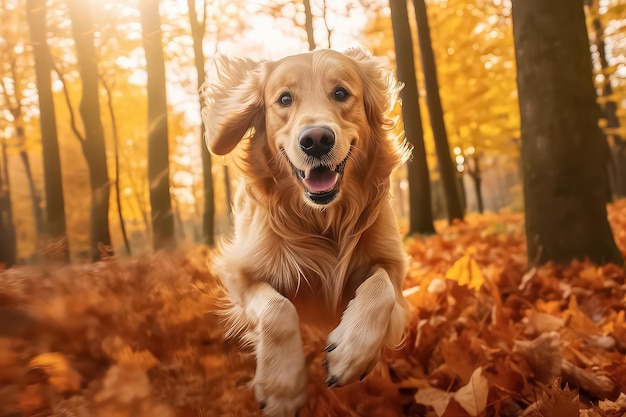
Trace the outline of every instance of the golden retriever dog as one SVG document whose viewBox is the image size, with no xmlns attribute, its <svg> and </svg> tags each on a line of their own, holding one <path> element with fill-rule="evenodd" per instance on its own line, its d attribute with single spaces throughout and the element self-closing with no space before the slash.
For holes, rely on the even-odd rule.
<svg viewBox="0 0 626 417">
<path fill-rule="evenodd" d="M 299 323 L 303 320 L 329 326 L 325 361 L 328 387 L 342 386 L 364 378 L 378 361 L 383 347 L 400 344 L 405 327 L 406 306 L 401 287 L 407 271 L 407 262 L 390 203 L 390 173 L 411 154 L 403 135 L 393 134 L 394 122 L 387 113 L 398 99 L 399 85 L 381 63 L 364 50 L 355 49 L 342 53 L 325 49 L 273 61 L 257 62 L 247 59 L 221 59 L 218 63 L 218 76 L 203 86 L 205 105 L 202 116 L 207 130 L 207 145 L 214 154 L 223 155 L 235 150 L 242 179 L 233 201 L 234 235 L 222 243 L 214 263 L 226 291 L 229 304 L 227 326 L 229 335 L 238 334 L 254 349 L 257 367 L 252 386 L 261 408 L 267 416 L 294 416 L 305 402 L 305 361 Z"/>
</svg>

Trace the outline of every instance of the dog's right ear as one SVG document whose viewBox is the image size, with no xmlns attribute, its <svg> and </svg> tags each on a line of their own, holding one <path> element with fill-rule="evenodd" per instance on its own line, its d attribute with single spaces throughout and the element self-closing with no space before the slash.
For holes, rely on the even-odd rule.
<svg viewBox="0 0 626 417">
<path fill-rule="evenodd" d="M 233 58 L 219 57 L 216 63 L 217 73 L 214 77 L 208 76 L 206 81 L 201 88 L 202 98 L 205 105 L 202 111 L 202 119 L 206 129 L 206 144 L 210 151 L 218 155 L 223 155 L 232 151 L 241 139 L 250 135 L 251 129 L 258 131 L 262 128 L 264 121 L 263 90 L 263 63 L 245 58 Z"/>
</svg>

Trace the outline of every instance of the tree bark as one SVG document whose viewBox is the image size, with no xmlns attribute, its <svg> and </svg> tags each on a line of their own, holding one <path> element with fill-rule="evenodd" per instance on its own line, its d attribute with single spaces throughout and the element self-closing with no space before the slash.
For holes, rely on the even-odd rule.
<svg viewBox="0 0 626 417">
<path fill-rule="evenodd" d="M 35 221 L 35 226 L 37 237 L 37 239 L 41 239 L 44 234 L 44 223 L 43 214 L 41 206 L 41 197 L 34 180 L 28 153 L 24 150 L 20 150 L 19 155 L 26 175 L 31 197 L 31 202 L 33 213 L 33 217 Z"/>
<path fill-rule="evenodd" d="M 418 35 L 426 92 L 426 98 L 434 139 L 439 168 L 444 189 L 448 219 L 450 223 L 455 219 L 463 219 L 464 215 L 457 187 L 456 170 L 451 157 L 440 96 L 434 54 L 432 48 L 426 5 L 424 0 L 413 0 L 416 17 Z"/>
<path fill-rule="evenodd" d="M 131 248 L 126 229 L 125 221 L 123 215 L 121 197 L 120 174 L 119 147 L 119 138 L 117 124 L 117 120 L 113 103 L 111 88 L 102 77 L 102 84 L 105 90 L 107 98 L 107 107 L 111 121 L 114 147 L 114 159 L 115 181 L 115 192 L 118 218 L 123 239 L 127 255 L 131 255 Z"/>
<path fill-rule="evenodd" d="M 473 161 L 473 169 L 470 165 L 468 160 L 468 172 L 473 181 L 474 185 L 477 203 L 477 208 L 479 213 L 482 214 L 484 211 L 484 206 L 482 192 L 482 176 L 479 162 L 479 158 L 476 154 L 470 157 Z"/>
<path fill-rule="evenodd" d="M 574 259 L 588 258 L 599 264 L 613 262 L 621 264 L 623 259 L 616 245 L 608 222 L 605 201 L 607 155 L 598 124 L 600 113 L 592 80 L 592 69 L 582 0 L 526 0 L 513 2 L 513 24 L 517 67 L 522 139 L 521 153 L 523 172 L 528 259 L 530 264 L 542 264 L 549 261 L 567 263 Z"/>
<path fill-rule="evenodd" d="M 28 22 L 31 35 L 39 103 L 43 166 L 43 174 L 45 190 L 46 234 L 51 243 L 44 245 L 44 256 L 62 262 L 69 262 L 70 256 L 67 234 L 63 187 L 54 102 L 51 81 L 52 62 L 47 40 L 46 11 L 46 0 L 27 0 L 26 5 Z"/>
<path fill-rule="evenodd" d="M 160 26 L 159 0 L 139 0 L 139 6 L 141 18 L 143 43 L 146 57 L 148 105 L 148 176 L 150 187 L 150 200 L 152 212 L 153 238 L 153 245 L 155 250 L 175 248 L 174 222 L 170 192 L 169 151 L 166 88 L 165 68 L 162 43 L 162 34 Z"/>
<path fill-rule="evenodd" d="M 409 202 L 410 210 L 408 235 L 435 233 L 432 214 L 430 182 L 423 135 L 422 124 L 413 52 L 406 0 L 390 0 L 391 15 L 395 48 L 398 80 L 405 84 L 401 92 L 403 121 L 407 138 L 413 147 L 413 159 L 407 163 L 409 187 Z"/>
<path fill-rule="evenodd" d="M 96 53 L 94 42 L 94 29 L 90 4 L 82 0 L 68 0 L 68 9 L 72 25 L 72 31 L 75 43 L 78 67 L 82 85 L 82 94 L 79 109 L 84 128 L 84 136 L 81 142 L 82 148 L 88 167 L 91 193 L 90 228 L 90 244 L 91 260 L 97 261 L 113 254 L 110 237 L 108 216 L 109 210 L 110 182 L 109 180 L 103 129 L 101 118 L 99 96 L 99 78 Z"/>
<path fill-rule="evenodd" d="M 0 143 L 0 149 L 1 153 L 0 157 L 0 271 L 4 268 L 8 268 L 16 264 L 17 252 L 17 245 L 16 232 L 13 220 L 10 188 L 8 162 L 5 143 Z"/>
<path fill-rule="evenodd" d="M 316 43 L 314 38 L 313 19 L 310 0 L 303 0 L 304 9 L 305 13 L 305 29 L 309 46 L 309 51 L 313 51 L 316 47 Z"/>
<path fill-rule="evenodd" d="M 205 142 L 206 127 L 201 122 L 201 130 L 199 141 L 203 171 L 204 193 L 204 206 L 202 230 L 203 242 L 209 246 L 214 246 L 215 242 L 214 231 L 215 215 L 214 192 L 211 155 Z M 193 41 L 194 59 L 197 74 L 198 84 L 198 92 L 200 87 L 205 81 L 206 75 L 205 66 L 205 56 L 202 47 L 202 43 L 206 29 L 206 0 L 203 0 L 204 10 L 203 16 L 201 21 L 198 20 L 195 0 L 187 0 Z M 201 109 L 204 105 L 201 94 L 198 95 Z"/>
<path fill-rule="evenodd" d="M 8 109 L 13 118 L 13 122 L 17 144 L 19 148 L 19 155 L 27 178 L 31 200 L 32 212 L 35 226 L 36 240 L 42 239 L 44 232 L 44 221 L 41 206 L 41 197 L 33 179 L 29 156 L 26 150 L 26 134 L 22 103 L 24 98 L 22 93 L 20 75 L 18 75 L 17 60 L 12 54 L 8 58 L 11 77 L 13 84 L 13 92 L 9 93 L 4 79 L 0 79 L 0 85 L 2 89 Z M 8 49 L 13 49 L 12 42 Z"/>
</svg>

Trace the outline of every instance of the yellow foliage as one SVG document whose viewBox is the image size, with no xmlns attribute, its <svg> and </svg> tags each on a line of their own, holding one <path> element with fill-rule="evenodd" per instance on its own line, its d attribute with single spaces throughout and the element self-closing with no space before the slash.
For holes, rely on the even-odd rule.
<svg viewBox="0 0 626 417">
<path fill-rule="evenodd" d="M 469 255 L 465 255 L 454 263 L 445 275 L 446 278 L 457 281 L 459 285 L 466 286 L 471 289 L 480 290 L 485 281 L 484 277 L 481 272 L 475 260 Z"/>
</svg>

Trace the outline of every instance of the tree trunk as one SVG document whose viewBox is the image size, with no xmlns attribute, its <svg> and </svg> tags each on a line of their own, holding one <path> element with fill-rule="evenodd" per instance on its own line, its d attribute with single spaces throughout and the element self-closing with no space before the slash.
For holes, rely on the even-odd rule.
<svg viewBox="0 0 626 417">
<path fill-rule="evenodd" d="M 305 13 L 305 29 L 309 46 L 309 51 L 313 51 L 316 47 L 316 43 L 314 38 L 313 19 L 310 0 L 303 0 L 304 9 Z"/>
<path fill-rule="evenodd" d="M 44 234 L 44 222 L 41 204 L 41 197 L 35 183 L 33 176 L 28 153 L 24 150 L 20 150 L 19 154 L 28 182 L 31 198 L 31 202 L 35 224 L 37 239 L 41 239 Z"/>
<path fill-rule="evenodd" d="M 131 249 L 126 229 L 123 213 L 121 199 L 121 197 L 119 151 L 119 141 L 117 124 L 117 120 L 113 104 L 111 89 L 104 79 L 101 80 L 106 93 L 107 99 L 107 107 L 111 121 L 111 125 L 113 135 L 114 149 L 115 189 L 116 200 L 118 219 L 120 223 L 120 227 L 127 255 L 131 255 Z"/>
<path fill-rule="evenodd" d="M 592 69 L 582 0 L 525 0 L 513 2 L 513 24 L 517 67 L 522 139 L 521 153 L 523 172 L 527 242 L 529 264 L 542 264 L 549 261 L 567 263 L 574 259 L 588 258 L 599 264 L 611 262 L 622 264 L 622 257 L 616 245 L 608 222 L 604 195 L 606 187 L 606 153 L 598 123 L 600 113 L 592 80 Z"/>
<path fill-rule="evenodd" d="M 165 68 L 162 43 L 162 34 L 160 26 L 159 0 L 139 0 L 139 6 L 141 17 L 143 43 L 146 57 L 148 108 L 148 176 L 150 187 L 150 200 L 152 212 L 153 238 L 153 245 L 155 250 L 175 248 L 174 222 L 170 192 L 169 152 Z"/>
<path fill-rule="evenodd" d="M 0 145 L 1 154 L 0 163 L 0 271 L 4 268 L 8 268 L 12 266 L 16 263 L 17 253 L 17 243 L 15 227 L 13 221 L 12 208 L 9 177 L 8 162 L 5 142 Z"/>
<path fill-rule="evenodd" d="M 43 166 L 43 174 L 45 190 L 46 230 L 46 236 L 51 242 L 44 245 L 44 256 L 63 262 L 69 262 L 69 245 L 67 235 L 63 188 L 55 111 L 51 81 L 52 62 L 47 40 L 46 15 L 46 0 L 27 0 L 26 5 L 28 22 L 31 35 L 39 103 Z"/>
<path fill-rule="evenodd" d="M 469 162 L 468 165 L 468 172 L 473 181 L 475 190 L 478 211 L 481 215 L 484 211 L 484 206 L 482 192 L 482 176 L 480 167 L 479 162 L 479 158 L 476 154 L 471 157 L 473 161 L 474 168 L 469 168 Z"/>
<path fill-rule="evenodd" d="M 44 221 L 41 206 L 41 198 L 36 186 L 32 173 L 29 156 L 26 150 L 26 134 L 22 103 L 24 98 L 20 84 L 20 78 L 15 57 L 9 59 L 9 65 L 11 76 L 13 83 L 13 92 L 11 95 L 7 89 L 4 80 L 0 80 L 0 85 L 3 91 L 8 109 L 13 118 L 13 123 L 15 131 L 15 137 L 20 148 L 19 154 L 27 179 L 31 199 L 32 213 L 35 226 L 36 238 L 37 241 L 43 237 L 44 233 Z"/>
<path fill-rule="evenodd" d="M 396 56 L 397 74 L 399 80 L 405 84 L 401 92 L 403 121 L 407 138 L 413 147 L 413 159 L 407 163 L 409 186 L 409 202 L 410 210 L 408 235 L 435 233 L 432 215 L 430 182 L 424 142 L 420 109 L 413 52 L 406 0 L 390 0 L 391 15 Z"/>
<path fill-rule="evenodd" d="M 215 242 L 214 232 L 215 214 L 214 193 L 211 156 L 205 141 L 205 136 L 206 128 L 202 122 L 199 140 L 203 171 L 204 191 L 204 202 L 203 223 L 202 228 L 203 242 L 209 246 L 214 246 Z M 195 0 L 187 0 L 193 41 L 194 54 L 194 58 L 199 88 L 205 81 L 206 75 L 205 66 L 205 57 L 202 47 L 202 43 L 206 29 L 206 0 L 203 0 L 204 10 L 202 21 L 198 20 Z M 201 110 L 203 106 L 202 97 L 199 93 L 199 99 Z"/>
<path fill-rule="evenodd" d="M 439 168 L 446 202 L 448 219 L 450 223 L 455 219 L 463 219 L 463 211 L 457 187 L 456 172 L 450 152 L 439 90 L 435 59 L 432 48 L 426 5 L 424 0 L 413 0 L 416 17 L 418 35 L 426 92 L 426 98 L 434 139 Z"/>
<path fill-rule="evenodd" d="M 610 134 L 613 141 L 613 146 L 608 148 L 611 155 L 610 171 L 612 178 L 613 192 L 619 197 L 626 197 L 626 141 L 618 134 Z M 594 32 L 595 44 L 598 51 L 599 62 L 603 70 L 607 70 L 608 64 L 606 57 L 606 46 L 604 40 L 604 29 L 597 10 L 598 6 L 597 0 L 587 0 L 586 2 L 589 7 L 594 9 L 594 17 L 592 21 L 592 25 Z M 607 122 L 606 128 L 616 128 L 620 127 L 620 121 L 617 115 L 617 106 L 616 102 L 611 100 L 606 102 L 604 106 L 604 111 Z M 603 83 L 602 95 L 606 97 L 613 95 L 613 88 L 607 75 Z"/>
<path fill-rule="evenodd" d="M 91 11 L 89 2 L 81 0 L 68 0 L 68 7 L 76 49 L 78 68 L 82 84 L 82 94 L 79 109 L 84 128 L 84 137 L 81 141 L 82 149 L 88 166 L 91 194 L 90 227 L 90 242 L 91 260 L 96 261 L 112 255 L 108 216 L 109 208 L 110 184 L 107 165 L 103 126 L 102 127 L 99 98 L 99 79 L 97 63 L 97 57 L 94 44 L 94 29 Z"/>
</svg>

